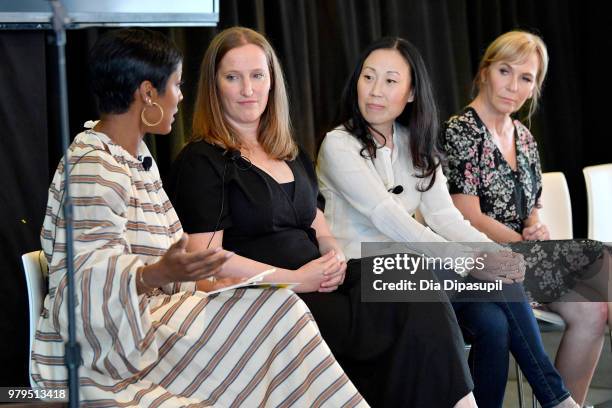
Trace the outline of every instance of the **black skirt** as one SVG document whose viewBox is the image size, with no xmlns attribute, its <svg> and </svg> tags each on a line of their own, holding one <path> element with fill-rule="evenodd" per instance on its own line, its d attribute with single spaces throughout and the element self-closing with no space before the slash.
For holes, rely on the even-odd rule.
<svg viewBox="0 0 612 408">
<path fill-rule="evenodd" d="M 474 388 L 467 364 L 462 336 L 453 311 L 444 293 L 440 292 L 439 302 L 398 303 L 370 303 L 361 301 L 360 260 L 349 260 L 345 282 L 333 293 L 305 293 L 299 294 L 309 307 L 324 338 L 342 367 L 369 404 L 374 407 L 452 407 Z"/>
</svg>

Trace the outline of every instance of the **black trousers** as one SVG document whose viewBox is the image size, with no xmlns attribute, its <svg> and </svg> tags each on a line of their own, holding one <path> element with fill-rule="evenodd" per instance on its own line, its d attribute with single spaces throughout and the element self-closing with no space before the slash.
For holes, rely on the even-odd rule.
<svg viewBox="0 0 612 408">
<path fill-rule="evenodd" d="M 361 275 L 360 260 L 349 260 L 345 282 L 334 293 L 304 293 L 300 295 L 310 308 L 324 338 L 342 367 L 369 404 L 374 407 L 416 407 L 439 408 L 452 407 L 464 396 L 473 389 L 473 383 L 468 369 L 462 336 L 453 309 L 442 291 L 438 302 L 416 303 L 367 303 L 361 301 Z"/>
</svg>

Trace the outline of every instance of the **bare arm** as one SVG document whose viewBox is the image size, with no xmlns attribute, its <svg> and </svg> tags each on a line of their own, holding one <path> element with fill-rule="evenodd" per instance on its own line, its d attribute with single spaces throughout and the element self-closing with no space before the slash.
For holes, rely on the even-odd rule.
<svg viewBox="0 0 612 408">
<path fill-rule="evenodd" d="M 221 278 L 249 278 L 259 273 L 269 269 L 274 268 L 274 266 L 263 263 L 238 255 L 234 255 L 223 267 L 217 276 Z M 216 232 L 213 238 L 213 232 L 191 234 L 187 249 L 188 252 L 200 251 L 207 248 L 210 241 L 210 248 L 217 248 L 222 246 L 223 236 L 223 230 Z M 289 281 L 292 271 L 286 269 L 278 268 L 276 272 L 264 278 L 265 281 Z"/>
<path fill-rule="evenodd" d="M 529 217 L 525 220 L 524 227 L 522 232 L 522 236 L 524 240 L 546 240 L 550 239 L 550 234 L 548 229 L 546 225 L 542 224 L 539 218 L 539 214 L 538 209 L 534 207 Z"/>
<path fill-rule="evenodd" d="M 335 237 L 332 234 L 322 211 L 317 208 L 317 213 L 311 227 L 315 229 L 321 255 L 324 254 L 332 250 L 334 250 L 339 260 L 343 261 L 346 260 L 343 252 Z"/>
<path fill-rule="evenodd" d="M 523 240 L 522 236 L 493 218 L 482 213 L 480 209 L 479 197 L 474 195 L 460 194 L 453 194 L 451 196 L 455 205 L 463 215 L 473 226 L 487 235 L 493 241 L 502 243 L 515 242 Z M 502 252 L 494 254 L 490 254 L 486 263 L 489 266 L 482 271 L 473 270 L 472 275 L 480 279 L 487 280 L 500 280 L 505 283 L 509 284 L 522 281 L 525 273 L 524 264 L 522 257 L 518 257 L 511 252 Z M 504 267 L 499 267 L 500 264 L 504 264 Z"/>
<path fill-rule="evenodd" d="M 319 291 L 327 292 L 331 292 L 344 282 L 347 264 L 346 263 L 346 258 L 342 250 L 334 236 L 332 234 L 322 211 L 318 208 L 317 211 L 316 216 L 311 226 L 316 232 L 320 252 L 325 255 L 332 254 L 338 262 L 336 267 L 321 284 Z"/>
<path fill-rule="evenodd" d="M 523 240 L 523 237 L 519 234 L 493 218 L 481 212 L 479 197 L 474 195 L 460 194 L 452 194 L 451 196 L 454 204 L 467 220 L 477 229 L 481 231 L 494 241 L 502 243 L 515 242 Z"/>
<path fill-rule="evenodd" d="M 524 226 L 526 227 L 530 227 L 535 225 L 540 222 L 539 216 L 538 209 L 534 207 L 531 212 L 529 216 L 524 222 Z"/>
</svg>

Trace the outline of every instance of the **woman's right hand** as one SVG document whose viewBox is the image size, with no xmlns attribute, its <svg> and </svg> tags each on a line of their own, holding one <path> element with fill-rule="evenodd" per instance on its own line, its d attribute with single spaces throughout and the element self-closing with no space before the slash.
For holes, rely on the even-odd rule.
<svg viewBox="0 0 612 408">
<path fill-rule="evenodd" d="M 496 281 L 500 280 L 505 284 L 511 284 L 523 281 L 525 274 L 525 262 L 522 255 L 513 252 L 508 250 L 503 250 L 495 252 L 488 252 L 482 253 L 478 256 L 484 258 L 484 268 L 480 269 L 474 268 L 470 271 L 470 275 L 478 279 L 488 281 Z"/>
<path fill-rule="evenodd" d="M 300 284 L 295 289 L 296 292 L 313 292 L 318 291 L 321 287 L 321 283 L 327 280 L 342 267 L 342 262 L 336 257 L 336 253 L 332 250 L 318 258 L 311 261 L 301 267 L 295 272 Z"/>
<path fill-rule="evenodd" d="M 153 287 L 159 287 L 172 282 L 194 282 L 218 274 L 221 270 L 224 264 L 233 254 L 233 252 L 226 251 L 221 248 L 208 249 L 200 251 L 191 252 L 187 252 L 186 249 L 189 238 L 188 234 L 184 233 L 182 237 L 168 249 L 158 262 L 145 266 L 142 272 L 143 274 L 142 278 L 147 285 Z"/>
<path fill-rule="evenodd" d="M 550 234 L 548 229 L 545 224 L 538 223 L 524 228 L 522 232 L 522 236 L 523 240 L 529 241 L 548 240 L 550 239 Z"/>
</svg>

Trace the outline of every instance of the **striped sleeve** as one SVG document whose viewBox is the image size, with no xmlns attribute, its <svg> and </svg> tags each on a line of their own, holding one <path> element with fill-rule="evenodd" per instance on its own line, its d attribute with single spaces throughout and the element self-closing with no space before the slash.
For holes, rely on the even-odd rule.
<svg viewBox="0 0 612 408">
<path fill-rule="evenodd" d="M 133 253 L 126 238 L 127 214 L 132 182 L 129 171 L 104 150 L 97 150 L 87 153 L 86 157 L 76 161 L 71 173 L 71 190 L 74 206 L 75 277 L 77 328 L 84 364 L 113 378 L 125 378 L 138 372 L 157 360 L 157 346 L 154 341 L 153 330 L 147 302 L 144 296 L 138 296 L 136 291 L 135 272 L 143 264 L 141 256 Z M 63 225 L 58 228 L 58 236 L 54 239 L 50 269 L 51 288 L 56 283 L 53 305 L 51 312 L 53 325 L 66 341 L 67 337 L 66 291 L 64 230 Z M 51 206 L 58 209 L 61 204 L 57 202 Z M 56 178 L 61 178 L 58 171 Z"/>
</svg>

